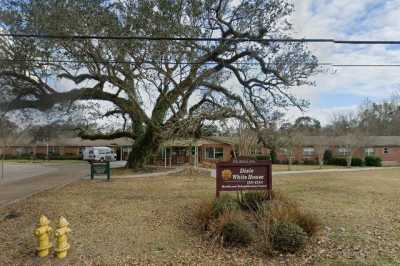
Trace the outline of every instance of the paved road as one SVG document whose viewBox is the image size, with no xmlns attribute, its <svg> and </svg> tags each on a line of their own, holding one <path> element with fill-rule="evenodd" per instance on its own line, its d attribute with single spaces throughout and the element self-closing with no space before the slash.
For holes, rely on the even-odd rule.
<svg viewBox="0 0 400 266">
<path fill-rule="evenodd" d="M 80 179 L 85 176 L 89 175 L 89 165 L 80 163 L 74 164 L 69 163 L 67 164 L 30 164 L 6 164 L 7 173 L 6 178 L 2 181 L 0 181 L 0 207 L 7 205 L 18 200 L 26 198 L 36 193 L 67 184 Z"/>
<path fill-rule="evenodd" d="M 46 174 L 56 170 L 55 165 L 45 165 L 38 163 L 5 163 L 4 166 L 4 172 L 3 170 L 4 175 L 0 175 L 0 182 L 4 183 L 8 183 L 17 181 L 35 176 Z"/>
</svg>

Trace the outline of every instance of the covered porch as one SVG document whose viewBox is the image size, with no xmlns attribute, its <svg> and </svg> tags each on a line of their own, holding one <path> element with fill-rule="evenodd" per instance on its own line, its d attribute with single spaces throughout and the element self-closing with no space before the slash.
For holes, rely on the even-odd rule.
<svg viewBox="0 0 400 266">
<path fill-rule="evenodd" d="M 156 164 L 166 167 L 170 167 L 182 165 L 191 165 L 198 168 L 200 164 L 214 164 L 219 161 L 229 161 L 232 157 L 233 149 L 231 144 L 206 138 L 201 138 L 199 139 L 177 139 L 164 142 L 161 147 L 158 157 L 155 161 Z"/>
</svg>

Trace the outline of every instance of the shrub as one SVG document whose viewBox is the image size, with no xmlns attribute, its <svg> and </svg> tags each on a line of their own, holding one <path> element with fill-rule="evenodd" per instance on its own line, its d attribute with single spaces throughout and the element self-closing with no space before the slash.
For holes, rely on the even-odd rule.
<svg viewBox="0 0 400 266">
<path fill-rule="evenodd" d="M 329 165 L 343 166 L 347 166 L 347 162 L 345 158 L 337 157 L 338 158 L 333 158 L 329 161 L 328 162 Z"/>
<path fill-rule="evenodd" d="M 46 154 L 37 154 L 33 157 L 36 159 L 42 160 L 46 159 L 47 155 L 46 157 Z"/>
<path fill-rule="evenodd" d="M 212 201 L 203 201 L 198 205 L 194 211 L 194 214 L 195 222 L 199 229 L 202 230 L 207 231 L 209 228 L 211 221 L 213 218 L 214 212 L 213 214 L 213 209 L 214 205 Z"/>
<path fill-rule="evenodd" d="M 271 245 L 274 250 L 286 253 L 293 253 L 303 247 L 307 239 L 307 235 L 301 227 L 293 223 L 287 222 L 277 222 L 273 224 L 271 232 Z"/>
<path fill-rule="evenodd" d="M 240 205 L 237 200 L 228 195 L 222 195 L 222 196 L 215 200 L 213 204 L 213 207 L 212 212 L 214 217 L 218 217 L 219 216 L 224 212 L 239 210 L 240 209 Z"/>
<path fill-rule="evenodd" d="M 333 154 L 331 150 L 326 150 L 324 153 L 323 157 L 323 161 L 326 162 L 330 162 L 333 158 Z"/>
<path fill-rule="evenodd" d="M 49 155 L 49 159 L 52 160 L 81 160 L 83 159 L 81 155 Z"/>
<path fill-rule="evenodd" d="M 275 150 L 273 148 L 270 152 L 270 159 L 274 165 L 275 164 L 278 163 L 277 154 Z"/>
<path fill-rule="evenodd" d="M 6 155 L 5 158 L 7 160 L 32 160 L 32 156 L 30 155 L 24 154 L 22 155 Z"/>
<path fill-rule="evenodd" d="M 242 198 L 240 202 L 242 209 L 247 210 L 257 211 L 267 199 L 267 195 L 268 196 L 265 192 L 249 192 L 244 194 L 243 194 Z"/>
<path fill-rule="evenodd" d="M 194 217 L 199 228 L 212 240 L 220 242 L 227 247 L 235 247 L 246 246 L 255 241 L 254 248 L 261 248 L 264 253 L 268 255 L 274 254 L 271 251 L 288 252 L 294 253 L 303 246 L 309 236 L 313 236 L 320 228 L 320 221 L 316 216 L 303 210 L 297 203 L 289 199 L 283 194 L 279 192 L 273 191 L 271 195 L 273 200 L 266 200 L 267 194 L 260 192 L 252 192 L 244 193 L 241 198 L 235 198 L 225 194 L 215 201 L 203 202 L 195 209 Z"/>
<path fill-rule="evenodd" d="M 259 160 L 268 160 L 268 156 L 262 155 L 258 155 L 254 157 L 256 158 L 254 159 Z"/>
<path fill-rule="evenodd" d="M 351 165 L 352 166 L 363 166 L 363 160 L 359 158 L 352 158 Z"/>
<path fill-rule="evenodd" d="M 318 161 L 317 160 L 313 160 L 307 159 L 303 161 L 303 164 L 306 165 L 318 165 Z"/>
<path fill-rule="evenodd" d="M 300 211 L 296 214 L 295 220 L 295 224 L 299 226 L 306 232 L 308 236 L 312 236 L 318 232 L 320 228 L 321 224 L 320 219 L 314 214 L 308 212 Z"/>
<path fill-rule="evenodd" d="M 321 223 L 319 218 L 315 215 L 306 211 L 298 206 L 295 202 L 289 200 L 287 197 L 280 193 L 273 193 L 273 200 L 269 209 L 269 214 L 268 214 L 273 221 L 277 221 L 288 222 L 296 224 L 302 228 L 310 237 L 319 231 Z"/>
<path fill-rule="evenodd" d="M 365 157 L 365 166 L 380 167 L 382 166 L 382 159 L 380 157 L 372 156 L 369 156 Z"/>
<path fill-rule="evenodd" d="M 232 247 L 235 246 L 246 246 L 250 244 L 253 240 L 254 231 L 250 223 L 242 217 L 237 215 L 234 215 L 227 221 L 223 224 L 221 234 L 223 241 L 224 245 Z"/>
</svg>

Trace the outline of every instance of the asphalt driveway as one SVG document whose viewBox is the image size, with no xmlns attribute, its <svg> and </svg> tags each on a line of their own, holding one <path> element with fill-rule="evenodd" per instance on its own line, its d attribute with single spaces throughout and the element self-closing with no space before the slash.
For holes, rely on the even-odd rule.
<svg viewBox="0 0 400 266">
<path fill-rule="evenodd" d="M 65 185 L 89 175 L 89 165 L 84 163 L 72 163 L 64 164 L 62 162 L 55 164 L 42 164 L 28 163 L 24 164 L 12 163 L 6 163 L 5 170 L 5 177 L 0 180 L 0 207 L 30 196 L 36 193 Z M 0 179 L 1 177 L 1 171 L 0 173 Z"/>
</svg>

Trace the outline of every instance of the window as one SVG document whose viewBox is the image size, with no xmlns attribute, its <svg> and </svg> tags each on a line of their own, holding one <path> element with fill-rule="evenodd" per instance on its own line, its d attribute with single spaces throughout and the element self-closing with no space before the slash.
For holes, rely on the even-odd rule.
<svg viewBox="0 0 400 266">
<path fill-rule="evenodd" d="M 215 155 L 215 159 L 223 159 L 223 148 L 215 148 L 215 153 L 214 151 Z"/>
<path fill-rule="evenodd" d="M 340 148 L 339 148 L 337 152 L 338 152 L 338 155 L 342 156 L 346 156 L 350 154 L 350 149 L 346 148 L 342 148 L 344 147 Z"/>
<path fill-rule="evenodd" d="M 373 156 L 375 152 L 374 153 L 374 148 L 365 148 L 365 155 L 368 156 Z"/>
<path fill-rule="evenodd" d="M 224 154 L 223 153 L 223 148 L 207 147 L 205 150 L 205 155 L 206 159 L 222 159 Z"/>
<path fill-rule="evenodd" d="M 309 148 L 304 148 L 303 151 L 303 156 L 313 156 L 315 151 L 315 149 L 311 147 L 307 147 Z"/>
<path fill-rule="evenodd" d="M 384 154 L 389 154 L 390 152 L 389 148 L 388 147 L 384 147 Z"/>
<path fill-rule="evenodd" d="M 18 147 L 17 149 L 16 147 L 16 151 L 17 155 L 31 155 L 33 152 L 31 147 Z"/>
<path fill-rule="evenodd" d="M 212 148 L 208 147 L 207 149 L 206 147 L 205 153 L 205 157 L 208 159 L 214 159 L 214 148 Z"/>
<path fill-rule="evenodd" d="M 57 146 L 49 146 L 48 148 L 49 154 L 54 155 L 59 155 L 60 153 L 60 148 Z"/>
</svg>

